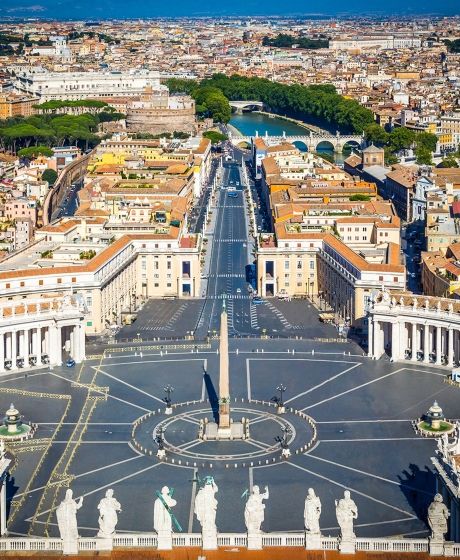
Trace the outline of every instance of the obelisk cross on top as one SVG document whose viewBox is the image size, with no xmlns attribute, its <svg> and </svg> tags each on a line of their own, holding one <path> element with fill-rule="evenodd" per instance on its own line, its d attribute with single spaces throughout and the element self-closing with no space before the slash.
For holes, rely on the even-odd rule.
<svg viewBox="0 0 460 560">
<path fill-rule="evenodd" d="M 228 323 L 226 305 L 226 299 L 224 294 L 220 323 L 220 345 L 219 349 L 220 355 L 219 384 L 219 428 L 227 429 L 230 428 L 230 403 L 229 380 L 229 366 L 228 343 Z"/>
</svg>

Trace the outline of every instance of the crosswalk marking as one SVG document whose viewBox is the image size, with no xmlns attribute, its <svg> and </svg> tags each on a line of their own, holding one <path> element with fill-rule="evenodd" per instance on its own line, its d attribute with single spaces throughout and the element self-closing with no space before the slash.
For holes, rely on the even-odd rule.
<svg viewBox="0 0 460 560">
<path fill-rule="evenodd" d="M 251 303 L 250 310 L 250 318 L 251 328 L 255 329 L 259 329 L 257 313 L 256 306 Z"/>
<path fill-rule="evenodd" d="M 224 299 L 224 298 L 229 300 L 234 299 L 244 299 L 246 300 L 251 299 L 251 295 L 237 294 L 219 294 L 217 295 L 211 295 L 207 296 L 207 299 Z"/>
<path fill-rule="evenodd" d="M 208 275 L 208 278 L 245 278 L 245 274 L 231 273 L 217 274 L 213 273 Z"/>
<path fill-rule="evenodd" d="M 239 239 L 237 238 L 226 238 L 224 239 L 215 239 L 214 242 L 217 243 L 246 243 L 248 239 L 244 238 Z"/>
</svg>

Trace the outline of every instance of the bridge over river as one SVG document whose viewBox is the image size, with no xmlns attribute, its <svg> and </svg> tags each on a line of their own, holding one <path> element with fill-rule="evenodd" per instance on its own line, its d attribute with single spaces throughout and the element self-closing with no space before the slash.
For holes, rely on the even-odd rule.
<svg viewBox="0 0 460 560">
<path fill-rule="evenodd" d="M 335 152 L 342 152 L 344 147 L 348 146 L 362 149 L 366 146 L 364 135 L 341 135 L 338 131 L 335 135 L 324 133 L 315 133 L 311 132 L 310 134 L 300 135 L 288 135 L 284 134 L 280 136 L 271 136 L 267 133 L 263 136 L 256 135 L 254 136 L 240 136 L 229 134 L 230 141 L 236 146 L 240 146 L 243 144 L 247 144 L 251 145 L 252 141 L 257 137 L 261 137 L 268 146 L 276 145 L 284 142 L 296 144 L 302 144 L 310 151 L 317 151 L 320 144 L 329 144 Z"/>
</svg>

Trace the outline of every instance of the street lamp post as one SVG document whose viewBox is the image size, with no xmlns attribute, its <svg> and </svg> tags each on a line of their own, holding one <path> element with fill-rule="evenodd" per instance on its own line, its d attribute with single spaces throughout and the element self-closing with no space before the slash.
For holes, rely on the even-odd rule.
<svg viewBox="0 0 460 560">
<path fill-rule="evenodd" d="M 281 382 L 280 386 L 279 384 L 276 389 L 279 393 L 279 397 L 277 396 L 273 397 L 271 400 L 277 404 L 277 410 L 278 414 L 281 414 L 285 413 L 285 406 L 284 404 L 283 395 L 287 389 L 286 388 Z"/>
<path fill-rule="evenodd" d="M 172 404 L 171 395 L 175 388 L 168 384 L 165 388 L 164 386 L 164 392 L 166 393 L 166 397 L 163 399 L 166 404 L 165 414 L 167 415 L 171 415 L 172 413 Z"/>
</svg>

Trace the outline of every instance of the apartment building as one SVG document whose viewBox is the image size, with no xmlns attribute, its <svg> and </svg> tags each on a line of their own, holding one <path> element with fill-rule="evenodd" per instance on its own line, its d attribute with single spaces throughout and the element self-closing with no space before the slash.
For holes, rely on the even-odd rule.
<svg viewBox="0 0 460 560">
<path fill-rule="evenodd" d="M 160 230 L 138 231 L 134 230 L 127 234 L 122 231 L 106 230 L 104 220 L 99 218 L 63 219 L 58 224 L 46 226 L 37 232 L 36 242 L 31 249 L 17 255 L 12 255 L 0 263 L 0 302 L 22 300 L 71 293 L 78 297 L 85 309 L 85 330 L 88 334 L 99 333 L 112 325 L 120 324 L 125 316 L 134 312 L 142 302 L 151 297 L 192 297 L 200 294 L 200 277 L 201 237 L 184 235 L 178 227 L 165 227 Z"/>
</svg>

